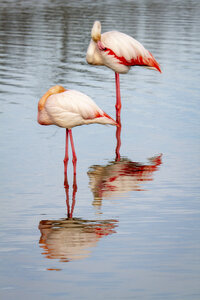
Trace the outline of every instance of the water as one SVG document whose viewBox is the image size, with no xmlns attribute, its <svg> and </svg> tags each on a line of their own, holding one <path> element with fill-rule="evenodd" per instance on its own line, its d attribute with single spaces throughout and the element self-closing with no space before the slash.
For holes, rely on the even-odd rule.
<svg viewBox="0 0 200 300">
<path fill-rule="evenodd" d="M 0 2 L 0 101 L 1 145 L 0 150 L 1 178 L 1 271 L 0 275 L 1 299 L 106 299 L 199 299 L 200 259 L 199 151 L 199 50 L 200 40 L 199 1 L 143 1 L 105 1 L 101 2 L 83 1 L 5 1 Z M 107 68 L 90 66 L 85 62 L 85 55 L 90 38 L 91 27 L 95 19 L 102 20 L 102 32 L 114 29 L 131 34 L 152 52 L 161 65 L 162 74 L 140 68 L 132 68 L 128 74 L 121 76 L 122 113 L 121 118 L 122 125 L 120 154 L 122 158 L 119 163 L 115 163 L 115 149 L 116 145 L 115 128 L 97 125 L 77 127 L 73 131 L 78 160 L 77 169 L 77 191 L 73 186 L 72 165 L 70 160 L 68 171 L 69 189 L 64 189 L 63 163 L 65 139 L 65 131 L 54 126 L 44 127 L 36 123 L 37 101 L 50 86 L 57 84 L 84 92 L 109 114 L 115 118 L 115 94 L 114 73 Z M 68 218 L 68 213 L 73 215 L 73 219 Z"/>
</svg>

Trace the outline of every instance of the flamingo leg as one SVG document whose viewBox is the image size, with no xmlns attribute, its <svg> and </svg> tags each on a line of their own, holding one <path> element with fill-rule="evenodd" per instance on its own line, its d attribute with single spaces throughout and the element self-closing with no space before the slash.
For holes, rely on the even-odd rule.
<svg viewBox="0 0 200 300">
<path fill-rule="evenodd" d="M 66 200 L 67 212 L 67 216 L 69 219 L 70 215 L 70 211 L 69 196 L 69 185 L 67 186 L 65 186 Z"/>
<path fill-rule="evenodd" d="M 73 217 L 73 213 L 76 201 L 77 184 L 76 181 L 76 175 L 74 175 L 73 180 L 73 184 L 72 201 L 71 207 L 70 209 L 69 193 L 69 185 L 67 186 L 65 186 L 66 200 L 67 212 L 67 216 L 68 218 L 72 218 Z"/>
<path fill-rule="evenodd" d="M 76 178 L 76 174 L 74 177 L 73 186 L 72 200 L 71 211 L 69 217 L 72 218 L 73 217 L 73 213 L 75 205 L 76 199 L 75 200 L 77 189 Z"/>
<path fill-rule="evenodd" d="M 116 130 L 116 137 L 117 141 L 116 150 L 115 149 L 116 156 L 115 161 L 118 161 L 116 162 L 120 161 L 120 155 L 121 139 L 121 121 L 119 116 L 118 121 L 118 123 L 119 125 Z"/>
<path fill-rule="evenodd" d="M 68 150 L 68 135 L 69 131 L 70 130 L 66 129 L 66 142 L 65 155 L 63 163 L 64 161 L 64 185 L 65 187 L 69 187 L 68 183 L 67 174 L 67 169 L 69 157 Z"/>
<path fill-rule="evenodd" d="M 115 75 L 116 91 L 116 106 L 115 104 L 116 110 L 116 120 L 118 124 L 118 121 L 120 121 L 119 118 L 120 120 L 121 106 L 121 101 L 120 90 L 120 86 L 119 73 L 116 73 L 115 71 Z"/>
<path fill-rule="evenodd" d="M 70 138 L 71 146 L 72 150 L 72 154 L 73 158 L 72 161 L 74 169 L 74 176 L 76 176 L 76 170 L 77 156 L 76 156 L 74 144 L 73 139 L 72 133 L 71 129 L 68 129 Z"/>
<path fill-rule="evenodd" d="M 120 156 L 121 138 L 121 101 L 120 90 L 120 86 L 119 73 L 117 73 L 115 72 L 116 91 L 116 106 L 115 104 L 116 110 L 116 121 L 118 124 L 119 125 L 116 130 L 116 137 L 117 141 L 116 150 L 115 149 L 116 156 L 115 160 L 118 161 L 120 161 Z"/>
<path fill-rule="evenodd" d="M 67 181 L 67 185 L 63 186 L 65 187 L 66 199 L 67 212 L 67 216 L 68 218 L 72 218 L 76 200 L 75 197 L 76 199 L 77 185 L 76 179 L 76 175 L 74 172 L 73 180 L 73 184 L 72 201 L 71 208 L 70 210 L 69 195 L 69 187 L 67 179 L 67 173 L 65 179 Z"/>
</svg>

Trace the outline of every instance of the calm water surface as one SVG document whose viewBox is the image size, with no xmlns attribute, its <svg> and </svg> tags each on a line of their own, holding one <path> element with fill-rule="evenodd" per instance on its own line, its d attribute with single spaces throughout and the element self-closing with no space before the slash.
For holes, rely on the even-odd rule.
<svg viewBox="0 0 200 300">
<path fill-rule="evenodd" d="M 0 285 L 1 299 L 175 299 L 200 299 L 200 259 L 200 209 L 199 198 L 200 166 L 199 147 L 200 118 L 199 101 L 200 7 L 199 1 L 167 1 L 162 0 L 122 1 L 67 1 L 62 0 L 14 1 L 0 0 L 0 142 L 1 186 L 0 195 L 1 215 L 0 240 L 1 262 Z M 65 130 L 53 126 L 45 127 L 38 125 L 36 121 L 38 100 L 50 86 L 57 84 L 86 93 L 111 116 L 115 117 L 115 87 L 113 71 L 103 67 L 89 66 L 84 59 L 90 37 L 90 30 L 95 19 L 102 21 L 102 31 L 115 29 L 131 35 L 144 44 L 155 56 L 161 65 L 163 74 L 135 67 L 127 74 L 121 76 L 121 89 L 122 103 L 121 160 L 116 164 L 115 159 L 116 137 L 114 127 L 95 125 L 78 127 L 73 130 L 78 159 L 77 170 L 77 190 L 73 188 L 72 165 L 70 160 L 68 171 L 69 189 L 64 189 L 63 163 L 65 139 Z"/>
</svg>

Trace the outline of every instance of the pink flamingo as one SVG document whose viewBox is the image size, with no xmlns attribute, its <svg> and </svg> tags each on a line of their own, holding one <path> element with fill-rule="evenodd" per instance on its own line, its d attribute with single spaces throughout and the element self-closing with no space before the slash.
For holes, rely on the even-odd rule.
<svg viewBox="0 0 200 300">
<path fill-rule="evenodd" d="M 69 159 L 68 150 L 68 135 L 69 135 L 71 144 L 73 159 L 72 159 L 74 170 L 74 175 L 76 175 L 76 164 L 77 160 L 72 134 L 71 128 L 77 126 L 91 124 L 96 123 L 103 124 L 118 125 L 115 121 L 101 109 L 99 108 L 91 98 L 84 94 L 75 90 L 68 90 L 61 86 L 57 85 L 50 88 L 42 97 L 39 101 L 38 106 L 38 123 L 42 125 L 56 125 L 60 127 L 66 128 L 66 143 L 64 163 L 65 169 L 65 175 L 67 172 L 67 164 Z M 67 182 L 67 178 L 65 181 Z"/>
<path fill-rule="evenodd" d="M 91 40 L 87 52 L 86 59 L 89 64 L 96 65 L 104 65 L 110 68 L 115 72 L 116 92 L 116 116 L 117 122 L 120 121 L 121 99 L 120 94 L 120 90 L 119 73 L 127 73 L 130 69 L 131 66 L 142 66 L 146 68 L 161 71 L 158 63 L 150 52 L 143 47 L 143 45 L 133 38 L 123 33 L 116 31 L 112 31 L 101 34 L 101 24 L 99 21 L 95 21 L 93 27 L 91 31 Z"/>
</svg>

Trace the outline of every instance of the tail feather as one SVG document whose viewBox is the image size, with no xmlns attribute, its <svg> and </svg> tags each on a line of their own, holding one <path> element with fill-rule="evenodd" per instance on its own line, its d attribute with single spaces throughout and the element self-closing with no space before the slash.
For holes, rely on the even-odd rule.
<svg viewBox="0 0 200 300">
<path fill-rule="evenodd" d="M 91 118 L 83 119 L 85 120 L 85 124 L 92 124 L 97 123 L 105 125 L 107 124 L 117 126 L 119 126 L 117 122 L 107 114 L 103 111 L 97 111 L 95 115 Z"/>
<path fill-rule="evenodd" d="M 119 126 L 117 122 L 107 114 L 106 115 L 105 111 L 103 117 L 108 118 L 106 119 L 110 122 L 107 124 L 116 125 L 114 126 Z"/>
<path fill-rule="evenodd" d="M 151 57 L 147 59 L 148 61 L 147 65 L 152 68 L 156 69 L 157 70 L 161 73 L 162 73 L 161 68 L 160 70 L 160 65 L 156 60 L 153 55 L 149 52 L 150 56 Z"/>
<path fill-rule="evenodd" d="M 155 59 L 154 57 L 148 50 L 149 56 L 146 57 L 142 56 L 138 56 L 133 58 L 129 61 L 126 60 L 122 57 L 120 57 L 120 60 L 122 64 L 129 66 L 142 66 L 151 69 L 158 70 L 161 74 L 162 72 L 159 64 Z"/>
<path fill-rule="evenodd" d="M 101 123 L 108 124 L 118 126 L 118 123 L 111 117 L 106 113 L 103 111 L 103 114 L 101 111 L 101 114 L 98 110 L 95 115 L 95 119 L 102 118 L 99 120 L 103 121 L 102 119 L 103 117 L 105 122 L 103 122 Z"/>
</svg>

